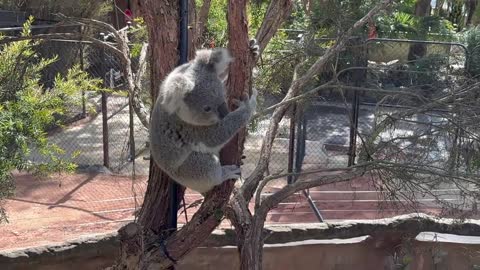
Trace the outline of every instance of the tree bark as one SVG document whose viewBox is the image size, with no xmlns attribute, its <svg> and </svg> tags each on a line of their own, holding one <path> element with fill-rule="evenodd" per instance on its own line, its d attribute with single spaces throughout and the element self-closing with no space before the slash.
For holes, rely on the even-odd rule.
<svg viewBox="0 0 480 270">
<path fill-rule="evenodd" d="M 281 25 L 285 20 L 291 13 L 293 5 L 293 0 L 272 0 L 269 5 L 266 12 L 264 19 L 256 35 L 256 38 L 260 48 L 259 53 L 261 54 L 266 47 L 268 43 Z"/>
<path fill-rule="evenodd" d="M 408 60 L 410 61 L 414 61 L 420 58 L 424 57 L 427 51 L 427 46 L 424 44 L 419 43 L 415 43 L 410 46 L 408 56 Z M 415 7 L 415 15 L 421 17 L 425 17 L 429 15 L 430 15 L 431 7 L 430 5 L 431 1 L 429 0 L 417 0 Z M 417 39 L 425 38 L 426 34 L 426 33 L 423 32 L 426 30 L 419 29 L 419 31 Z"/>
<path fill-rule="evenodd" d="M 195 35 L 194 37 L 195 41 L 194 43 L 197 48 L 201 47 L 203 40 L 203 35 L 206 29 L 208 19 L 208 15 L 210 10 L 211 2 L 211 0 L 204 0 L 201 8 L 197 17 L 195 24 L 196 24 Z"/>
<path fill-rule="evenodd" d="M 467 13 L 466 24 L 467 26 L 471 26 L 472 24 L 473 18 L 475 14 L 478 4 L 478 0 L 468 0 L 467 3 Z"/>
<path fill-rule="evenodd" d="M 148 31 L 150 51 L 151 85 L 150 93 L 153 104 L 156 100 L 161 82 L 166 75 L 178 65 L 178 35 L 179 7 L 178 0 L 157 1 L 151 0 L 140 1 L 136 0 L 134 3 L 142 15 L 146 23 Z M 163 233 L 166 228 L 168 217 L 169 203 L 170 197 L 168 191 L 173 182 L 151 159 L 150 164 L 150 171 L 147 189 L 139 217 L 139 223 L 143 226 L 145 230 L 151 230 L 158 234 Z M 180 188 L 178 198 L 183 198 L 184 188 Z M 159 31 L 158 25 L 166 26 Z"/>
</svg>

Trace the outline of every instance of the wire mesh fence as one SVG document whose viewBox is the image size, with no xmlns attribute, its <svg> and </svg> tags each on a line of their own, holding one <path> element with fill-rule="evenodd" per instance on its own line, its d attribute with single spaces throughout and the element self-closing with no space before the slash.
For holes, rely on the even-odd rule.
<svg viewBox="0 0 480 270">
<path fill-rule="evenodd" d="M 403 40 L 376 39 L 367 41 L 368 55 L 368 71 L 364 86 L 385 90 L 385 92 L 371 94 L 361 93 L 359 99 L 360 114 L 358 120 L 364 128 L 358 130 L 359 137 L 366 138 L 376 132 L 378 151 L 382 158 L 399 159 L 403 155 L 402 159 L 412 158 L 433 164 L 440 164 L 448 154 L 455 130 L 441 130 L 452 113 L 437 107 L 433 109 L 421 108 L 426 104 L 448 93 L 453 93 L 467 81 L 466 65 L 468 57 L 468 52 L 462 44 L 442 42 L 414 41 Z M 399 120 L 382 130 L 378 129 L 379 123 L 385 122 L 385 117 L 395 118 Z M 398 96 L 399 92 L 410 94 L 410 98 L 404 94 Z"/>
<path fill-rule="evenodd" d="M 354 90 L 344 89 L 328 89 L 296 105 L 296 112 L 292 122 L 284 124 L 285 136 L 281 137 L 281 131 L 275 140 L 278 145 L 283 140 L 282 150 L 292 149 L 283 160 L 277 152 L 271 155 L 270 168 L 288 169 L 289 173 L 326 168 L 352 166 L 357 160 L 366 138 L 372 134 L 374 126 L 379 122 L 378 116 L 391 115 L 396 112 L 403 112 L 419 106 L 419 99 L 395 95 L 396 91 L 401 91 L 430 100 L 458 86 L 465 81 L 468 53 L 463 45 L 455 43 L 384 39 L 375 39 L 364 41 L 354 40 L 337 59 L 336 73 L 342 85 L 358 87 Z M 385 129 L 378 135 L 386 142 L 391 142 L 394 136 L 399 143 L 384 143 L 391 148 L 384 150 L 392 155 L 400 152 L 402 140 L 397 139 L 412 133 L 429 138 L 425 141 L 436 141 L 435 149 L 432 144 L 425 152 L 437 153 L 437 156 L 445 155 L 446 148 L 440 145 L 450 145 L 455 132 L 434 132 L 430 124 L 445 120 L 440 111 L 413 114 L 413 121 Z M 418 138 L 413 144 L 420 146 Z M 382 91 L 366 91 L 370 89 Z M 395 144 L 398 149 L 392 149 Z M 323 79 L 328 81 L 331 77 Z"/>
<path fill-rule="evenodd" d="M 66 114 L 61 117 L 62 128 L 55 127 L 49 131 L 48 141 L 58 146 L 64 151 L 58 157 L 64 160 L 76 163 L 80 169 L 86 169 L 92 167 L 104 166 L 114 173 L 130 174 L 132 169 L 132 162 L 135 157 L 138 161 L 137 173 L 144 175 L 148 174 L 148 161 L 144 160 L 142 154 L 146 147 L 148 132 L 142 125 L 134 113 L 130 111 L 128 92 L 126 88 L 121 64 L 118 58 L 97 45 L 81 40 L 53 39 L 44 39 L 34 48 L 40 58 L 55 58 L 54 62 L 42 70 L 40 83 L 47 89 L 54 86 L 56 76 L 65 76 L 68 70 L 76 66 L 87 72 L 93 78 L 102 79 L 104 92 L 79 89 L 77 99 L 82 101 L 69 107 Z M 44 28 L 37 26 L 32 31 L 34 35 L 46 32 L 53 33 L 80 33 L 81 29 L 78 25 L 59 29 L 48 26 Z M 29 159 L 34 162 L 43 162 L 49 159 L 34 150 Z M 9 28 L 2 32 L 5 36 L 16 36 L 20 34 L 22 28 Z M 130 114 L 134 115 L 130 126 Z M 131 139 L 138 140 L 136 145 Z M 131 149 L 135 145 L 135 152 Z M 134 135 L 130 136 L 131 131 Z"/>
<path fill-rule="evenodd" d="M 111 90 L 105 93 L 81 91 L 84 103 L 75 107 L 71 107 L 65 120 L 66 127 L 51 133 L 50 140 L 65 150 L 65 160 L 74 155 L 73 161 L 81 167 L 104 165 L 114 172 L 123 174 L 131 172 L 134 158 L 138 174 L 147 175 L 149 167 L 148 154 L 148 132 L 131 110 L 119 59 L 102 48 L 83 40 L 43 40 L 36 50 L 44 57 L 57 57 L 56 61 L 43 71 L 42 83 L 47 87 L 52 86 L 55 76 L 63 74 L 76 64 L 93 77 L 103 79 L 104 87 Z M 364 91 L 353 91 L 346 89 L 327 89 L 304 102 L 297 104 L 280 123 L 278 133 L 274 141 L 268 174 L 324 168 L 351 166 L 358 157 L 357 153 L 363 138 L 369 135 L 381 110 L 393 112 L 417 106 L 413 100 L 392 98 L 390 94 Z M 465 73 L 468 54 L 464 46 L 455 43 L 384 39 L 375 39 L 363 41 L 355 37 L 343 52 L 337 56 L 335 71 L 329 69 L 320 76 L 319 82 L 331 80 L 336 75 L 343 85 L 395 91 L 407 91 L 430 98 L 456 84 Z M 255 131 L 250 134 L 246 142 L 244 167 L 246 177 L 255 167 L 269 118 L 259 122 Z M 321 55 L 331 44 L 331 39 L 321 39 L 315 48 L 310 48 L 308 52 L 313 55 Z M 83 30 L 77 26 L 67 29 L 77 33 Z M 40 161 L 41 157 L 33 154 L 32 160 Z M 17 30 L 9 30 L 8 35 Z"/>
</svg>

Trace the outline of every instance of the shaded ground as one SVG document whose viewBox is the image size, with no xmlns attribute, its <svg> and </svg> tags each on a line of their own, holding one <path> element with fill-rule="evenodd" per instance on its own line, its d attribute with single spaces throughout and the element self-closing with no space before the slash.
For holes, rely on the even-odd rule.
<svg viewBox="0 0 480 270">
<path fill-rule="evenodd" d="M 82 235 L 114 231 L 127 222 L 133 220 L 133 214 L 135 210 L 141 203 L 146 186 L 146 177 L 141 177 L 133 181 L 129 178 L 123 176 L 91 173 L 55 176 L 49 179 L 38 180 L 27 174 L 16 174 L 17 191 L 15 197 L 7 201 L 5 205 L 9 216 L 9 223 L 0 224 L 0 250 L 34 246 L 63 241 L 76 238 Z M 410 212 L 397 203 L 379 204 L 378 195 L 371 183 L 371 178 L 359 178 L 347 183 L 339 183 L 335 185 L 330 185 L 310 191 L 311 196 L 327 221 L 342 219 L 372 219 L 397 215 Z M 269 213 L 267 223 L 292 223 L 313 222 L 317 221 L 303 196 L 299 194 L 291 197 Z M 420 208 L 423 212 L 438 212 L 438 207 L 427 197 Z M 186 199 L 187 204 L 201 198 L 199 194 L 187 190 Z M 446 194 L 455 194 L 455 189 L 447 189 L 437 191 Z M 265 190 L 265 195 L 279 187 L 271 186 Z M 193 214 L 195 209 L 188 209 L 189 219 Z M 180 223 L 184 222 L 184 214 L 180 214 L 179 219 Z M 224 221 L 221 226 L 230 226 L 229 221 Z"/>
</svg>

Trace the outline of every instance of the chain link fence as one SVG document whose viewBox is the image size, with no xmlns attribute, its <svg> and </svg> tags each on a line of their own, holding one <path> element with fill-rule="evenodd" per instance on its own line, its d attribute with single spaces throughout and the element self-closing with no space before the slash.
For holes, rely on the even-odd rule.
<svg viewBox="0 0 480 270">
<path fill-rule="evenodd" d="M 432 164 L 445 164 L 456 131 L 441 129 L 446 125 L 452 113 L 447 110 L 422 108 L 425 101 L 431 101 L 449 92 L 453 92 L 461 87 L 467 80 L 466 66 L 468 55 L 466 48 L 459 43 L 382 39 L 367 40 L 368 60 L 368 71 L 365 82 L 366 87 L 381 89 L 385 93 L 359 93 L 358 107 L 360 112 L 357 120 L 360 126 L 366 128 L 356 130 L 356 135 L 360 138 L 366 138 L 376 131 L 376 154 L 387 160 L 420 160 Z M 387 117 L 396 118 L 393 124 L 381 130 L 377 127 Z M 394 94 L 401 91 L 411 94 L 411 97 Z"/>
<path fill-rule="evenodd" d="M 359 40 L 354 38 L 349 45 L 335 60 L 337 64 L 335 72 L 327 70 L 322 73 L 320 80 L 326 82 L 337 76 L 342 85 L 356 87 L 356 90 L 328 88 L 295 105 L 295 114 L 289 113 L 282 122 L 277 136 L 275 140 L 269 167 L 270 173 L 285 172 L 300 172 L 306 170 L 351 166 L 356 163 L 364 138 L 371 134 L 376 115 L 382 115 L 382 110 L 389 113 L 403 111 L 419 105 L 407 98 L 394 98 L 387 91 L 409 91 L 427 98 L 433 98 L 436 91 L 445 91 L 464 79 L 468 53 L 463 45 L 456 43 L 385 39 Z M 401 132 L 415 132 L 428 135 L 424 127 L 412 124 L 403 124 L 403 127 L 393 127 L 379 134 L 387 140 L 393 136 L 401 136 Z M 253 149 L 259 149 L 268 119 L 259 125 L 257 133 L 247 140 L 246 149 L 248 154 L 259 155 Z M 423 121 L 438 121 L 439 115 L 416 115 Z M 360 91 L 361 87 L 366 88 L 385 90 L 382 95 L 375 91 Z M 277 185 L 286 184 L 286 179 L 277 180 Z M 319 40 L 324 45 L 329 39 Z"/>
<path fill-rule="evenodd" d="M 66 128 L 51 131 L 50 140 L 65 150 L 64 159 L 75 156 L 73 160 L 81 168 L 102 165 L 117 173 L 131 173 L 134 158 L 138 174 L 147 175 L 149 167 L 148 154 L 148 132 L 130 109 L 128 96 L 119 60 L 104 49 L 85 41 L 65 40 L 43 40 L 37 50 L 42 57 L 58 57 L 57 61 L 45 70 L 41 82 L 50 87 L 56 74 L 64 74 L 71 67 L 78 65 L 93 77 L 102 79 L 109 92 L 80 92 L 85 102 L 77 107 L 71 107 L 65 120 Z M 323 168 L 343 167 L 353 165 L 358 157 L 358 150 L 364 137 L 371 133 L 377 115 L 383 111 L 400 111 L 417 105 L 406 99 L 385 99 L 389 94 L 382 94 L 337 88 L 323 90 L 307 100 L 292 107 L 280 124 L 274 143 L 268 173 L 293 172 Z M 459 77 L 464 76 L 468 53 L 463 45 L 455 43 L 384 39 L 376 39 L 364 41 L 354 38 L 344 51 L 338 55 L 336 70 L 327 70 L 321 75 L 320 82 L 330 81 L 336 75 L 343 85 L 395 91 L 407 88 L 424 97 L 432 97 L 438 89 L 446 89 L 455 84 Z M 269 119 L 263 119 L 248 137 L 245 146 L 246 159 L 244 165 L 245 176 L 249 175 L 256 164 Z M 322 39 L 317 42 L 323 50 L 329 46 L 331 39 Z M 396 132 L 407 129 L 412 132 L 426 132 L 421 130 L 416 131 L 406 127 L 396 127 Z M 321 54 L 322 50 L 309 48 L 312 55 Z M 74 32 L 82 31 L 77 25 L 68 29 Z M 41 161 L 40 155 L 32 155 L 32 161 Z M 285 184 L 287 179 L 281 179 L 278 183 Z M 431 115 L 417 116 L 432 119 Z M 9 35 L 18 30 L 8 30 Z M 47 30 L 38 28 L 39 32 Z"/>
<path fill-rule="evenodd" d="M 142 125 L 134 113 L 130 110 L 129 99 L 119 59 L 103 48 L 86 41 L 57 39 L 44 39 L 34 48 L 40 57 L 47 58 L 56 58 L 55 62 L 45 68 L 42 72 L 41 82 L 46 88 L 53 87 L 55 77 L 59 75 L 64 76 L 71 67 L 78 66 L 93 78 L 102 79 L 105 92 L 89 91 L 80 90 L 78 99 L 83 100 L 80 104 L 69 107 L 67 112 L 61 119 L 63 127 L 55 127 L 49 131 L 49 142 L 55 144 L 65 151 L 58 158 L 74 162 L 81 169 L 88 169 L 104 166 L 114 173 L 127 174 L 132 173 L 132 162 L 134 158 L 138 161 L 136 165 L 136 174 L 143 175 L 148 175 L 149 162 L 143 158 L 148 138 L 148 131 Z M 80 33 L 82 29 L 78 26 L 63 27 L 59 29 L 48 26 L 43 27 L 37 26 L 32 29 L 32 34 L 53 33 Z M 0 30 L 4 35 L 13 36 L 20 34 L 21 28 L 9 28 Z M 43 162 L 45 158 L 34 150 L 29 158 L 34 162 Z M 132 124 L 130 114 L 134 115 Z M 134 144 L 136 149 L 131 149 Z"/>
</svg>

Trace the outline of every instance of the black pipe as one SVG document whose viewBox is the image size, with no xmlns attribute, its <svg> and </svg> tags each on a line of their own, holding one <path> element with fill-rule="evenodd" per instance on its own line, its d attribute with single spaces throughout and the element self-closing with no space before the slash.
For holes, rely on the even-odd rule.
<svg viewBox="0 0 480 270">
<path fill-rule="evenodd" d="M 179 65 L 185 64 L 188 60 L 188 0 L 180 0 L 180 10 L 179 17 L 180 15 L 179 36 Z M 179 188 L 177 183 L 173 182 L 171 183 L 169 192 L 170 194 L 169 220 L 169 231 L 172 232 L 177 229 L 177 216 L 179 200 L 178 197 L 178 190 Z"/>
<path fill-rule="evenodd" d="M 187 62 L 188 60 L 188 0 L 180 0 L 180 29 L 179 50 L 180 56 L 179 61 L 180 61 L 179 65 L 181 65 Z"/>
</svg>

